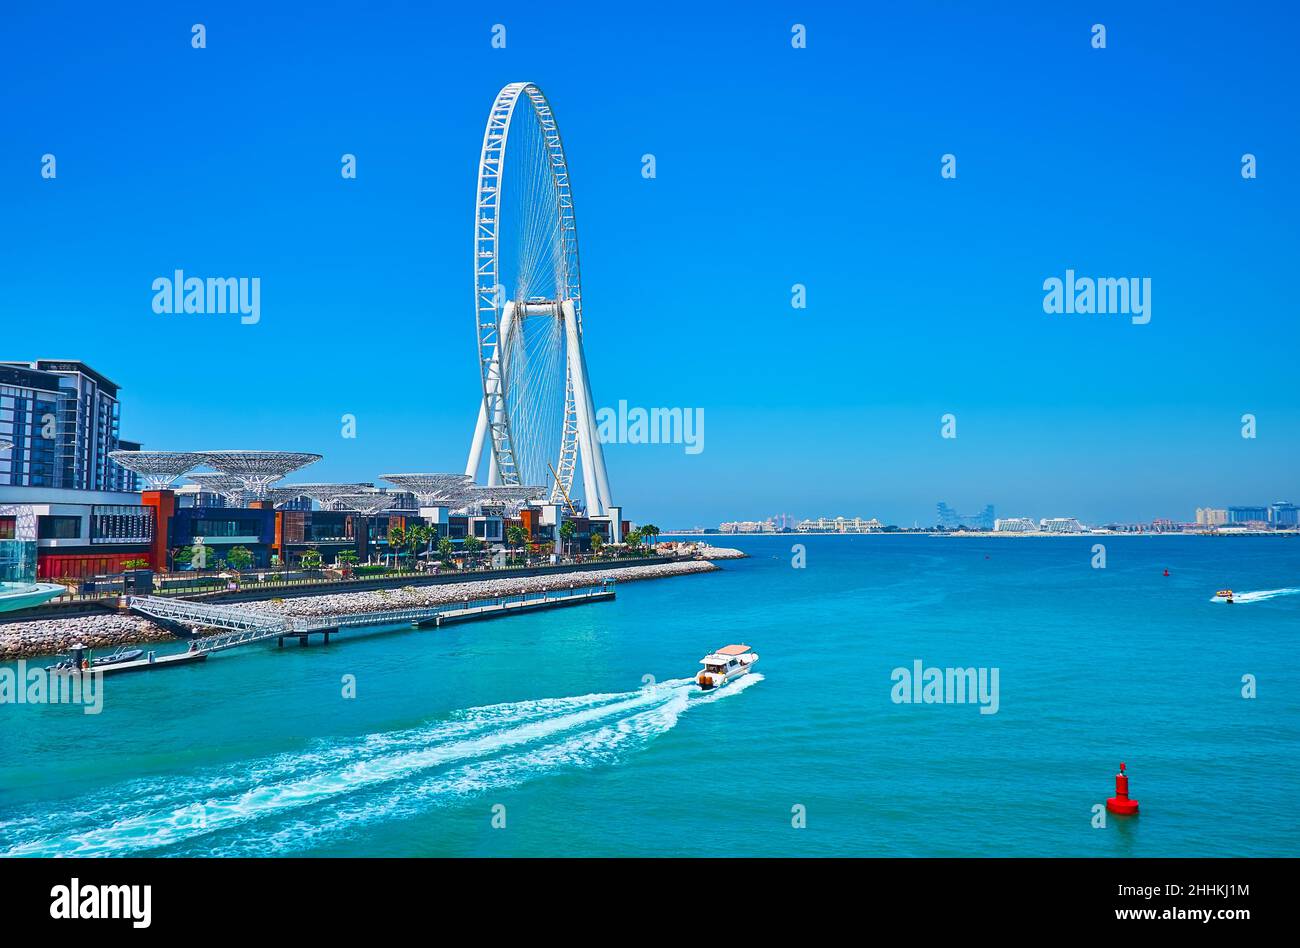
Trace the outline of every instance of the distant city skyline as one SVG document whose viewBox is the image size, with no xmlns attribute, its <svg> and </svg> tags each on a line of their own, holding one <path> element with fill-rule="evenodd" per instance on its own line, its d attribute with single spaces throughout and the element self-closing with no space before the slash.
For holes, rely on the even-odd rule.
<svg viewBox="0 0 1300 948">
<path fill-rule="evenodd" d="M 1166 528 L 1186 526 L 1211 527 L 1226 527 L 1249 524 L 1265 524 L 1275 528 L 1293 529 L 1300 525 L 1300 505 L 1285 501 L 1276 501 L 1268 504 L 1232 505 L 1221 507 L 1198 507 L 1191 518 L 1161 517 L 1085 522 L 1074 516 L 995 516 L 995 505 L 990 504 L 977 514 L 960 515 L 941 502 L 937 506 L 936 515 L 930 522 L 914 521 L 914 525 L 923 529 L 1017 530 L 1036 529 L 1041 525 L 1073 523 L 1087 527 L 1117 526 Z M 897 527 L 906 529 L 908 525 L 876 518 L 840 514 L 792 518 L 787 513 L 763 518 L 723 520 L 716 527 L 724 532 L 779 532 L 823 527 L 858 532 L 868 528 Z M 679 531 L 685 528 L 674 526 Z"/>
</svg>

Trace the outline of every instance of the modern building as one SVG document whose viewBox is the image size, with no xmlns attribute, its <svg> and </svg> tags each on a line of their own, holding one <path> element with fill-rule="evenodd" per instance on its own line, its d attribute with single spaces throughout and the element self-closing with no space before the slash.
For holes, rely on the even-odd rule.
<svg viewBox="0 0 1300 948">
<path fill-rule="evenodd" d="M 36 583 L 37 562 L 36 521 L 31 511 L 17 506 L 0 505 L 0 613 L 35 606 L 64 593 L 64 586 Z"/>
<path fill-rule="evenodd" d="M 1228 523 L 1228 513 L 1227 509 L 1206 507 L 1196 509 L 1196 522 L 1198 526 L 1219 526 Z"/>
<path fill-rule="evenodd" d="M 1261 505 L 1244 505 L 1227 507 L 1228 523 L 1233 524 L 1244 524 L 1267 525 L 1269 518 L 1269 508 Z"/>
<path fill-rule="evenodd" d="M 878 532 L 884 528 L 877 518 L 865 519 L 859 517 L 849 518 L 838 516 L 834 518 L 821 517 L 816 519 L 806 519 L 796 524 L 796 531 L 803 533 L 845 533 L 852 534 Z"/>
<path fill-rule="evenodd" d="M 9 443 L 8 451 L 0 452 L 0 486 L 19 486 L 58 487 L 59 472 L 57 464 L 56 437 L 61 393 L 57 377 L 49 373 L 38 372 L 25 366 L 0 363 L 0 440 Z"/>
<path fill-rule="evenodd" d="M 991 531 L 995 526 L 995 509 L 993 504 L 988 505 L 978 514 L 964 515 L 958 513 L 943 502 L 937 503 L 938 526 L 945 529 L 969 529 Z"/>
<path fill-rule="evenodd" d="M 94 491 L 134 491 L 140 488 L 136 475 L 114 463 L 108 454 L 118 449 L 139 450 L 139 444 L 121 440 L 119 387 L 81 361 L 44 359 L 30 362 L 0 362 L 0 439 L 14 445 L 0 460 L 0 486 L 31 487 Z"/>
<path fill-rule="evenodd" d="M 1003 518 L 995 520 L 994 527 L 994 532 L 1035 532 L 1039 529 L 1037 524 L 1032 518 L 1020 517 L 1018 518 Z"/>
<path fill-rule="evenodd" d="M 721 533 L 731 534 L 774 533 L 778 531 L 774 522 L 770 519 L 765 521 L 742 521 L 721 523 L 719 528 Z"/>
<path fill-rule="evenodd" d="M 1087 529 L 1075 518 L 1045 518 L 1040 520 L 1039 528 L 1042 532 L 1055 533 L 1082 533 Z"/>
<path fill-rule="evenodd" d="M 1275 529 L 1285 529 L 1300 526 L 1300 507 L 1289 502 L 1276 502 L 1269 507 L 1270 520 Z"/>
<path fill-rule="evenodd" d="M 147 558 L 149 544 L 154 534 L 154 512 L 141 504 L 140 495 L 118 492 L 20 487 L 0 487 L 0 505 L 16 522 L 29 521 L 34 525 L 32 533 L 36 555 L 36 578 L 57 580 L 120 571 L 126 563 Z"/>
</svg>

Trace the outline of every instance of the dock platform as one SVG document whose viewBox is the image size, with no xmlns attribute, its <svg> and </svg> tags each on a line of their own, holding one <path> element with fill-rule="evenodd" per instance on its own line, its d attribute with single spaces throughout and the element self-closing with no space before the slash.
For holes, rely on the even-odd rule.
<svg viewBox="0 0 1300 948">
<path fill-rule="evenodd" d="M 174 653 L 155 657 L 152 661 L 147 658 L 101 666 L 90 670 L 101 672 L 105 675 L 129 672 L 153 670 L 159 668 L 204 661 L 207 657 L 207 653 L 194 651 Z"/>
</svg>

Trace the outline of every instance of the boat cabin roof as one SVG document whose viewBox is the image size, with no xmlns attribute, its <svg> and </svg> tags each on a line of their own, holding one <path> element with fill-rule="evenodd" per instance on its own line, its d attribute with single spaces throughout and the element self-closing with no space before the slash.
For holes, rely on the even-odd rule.
<svg viewBox="0 0 1300 948">
<path fill-rule="evenodd" d="M 729 645 L 704 657 L 699 663 L 703 665 L 720 664 L 725 665 L 730 661 L 749 652 L 750 648 L 746 645 Z"/>
</svg>

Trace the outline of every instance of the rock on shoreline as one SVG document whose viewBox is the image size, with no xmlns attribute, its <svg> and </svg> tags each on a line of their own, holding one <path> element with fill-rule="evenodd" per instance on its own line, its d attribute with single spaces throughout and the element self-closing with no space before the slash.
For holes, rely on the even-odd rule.
<svg viewBox="0 0 1300 948">
<path fill-rule="evenodd" d="M 296 617 L 354 613 L 436 605 L 472 599 L 560 590 L 597 583 L 604 577 L 614 578 L 618 583 L 708 572 L 721 568 L 707 561 L 697 560 L 664 564 L 612 567 L 606 570 L 470 581 L 423 587 L 410 587 L 246 603 L 249 609 Z M 176 637 L 144 618 L 127 614 L 105 613 L 0 625 L 0 662 L 66 653 L 73 644 L 81 643 L 100 652 L 120 645 L 176 641 Z"/>
<path fill-rule="evenodd" d="M 717 547 L 706 545 L 698 549 L 698 553 L 707 560 L 748 558 L 749 554 L 738 549 Z"/>
</svg>

